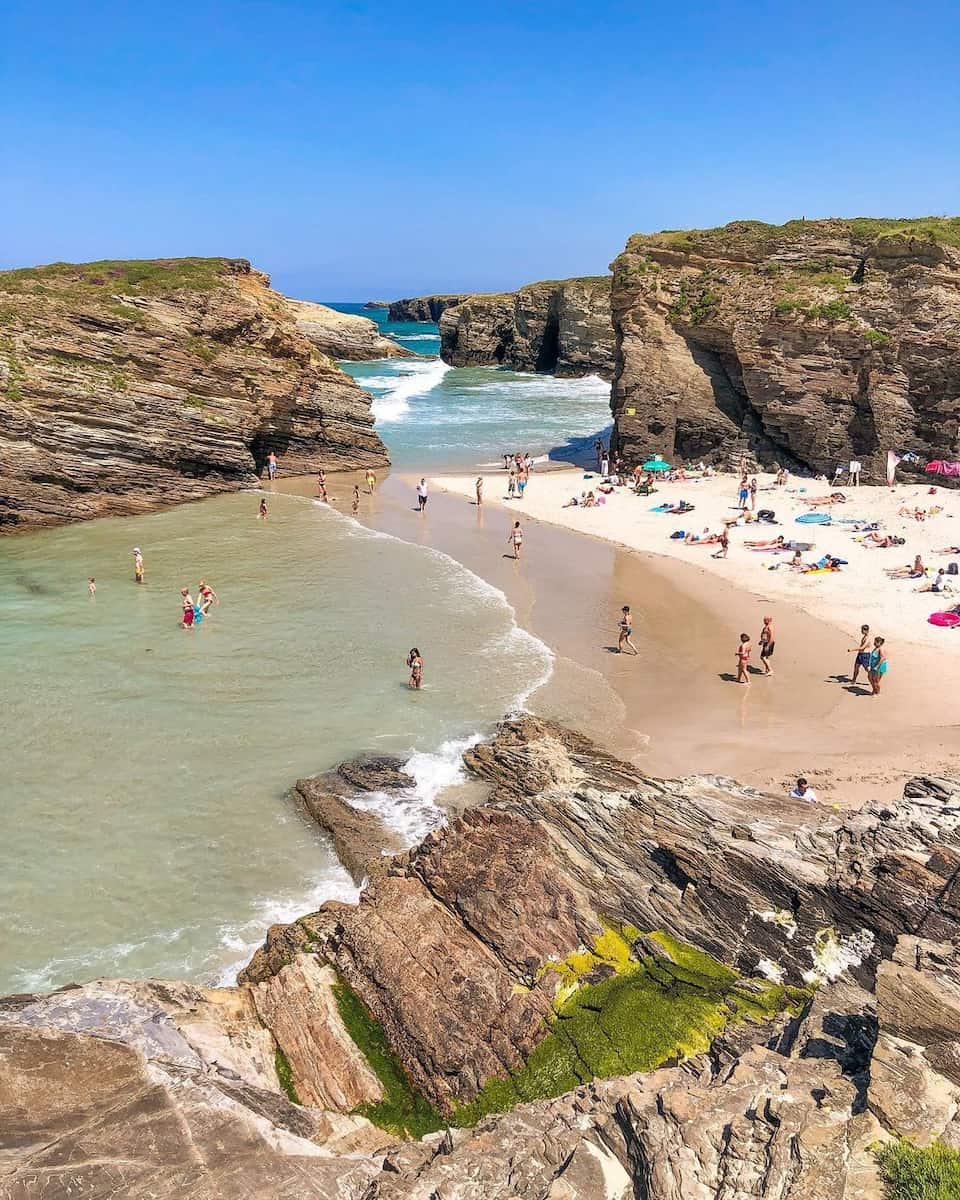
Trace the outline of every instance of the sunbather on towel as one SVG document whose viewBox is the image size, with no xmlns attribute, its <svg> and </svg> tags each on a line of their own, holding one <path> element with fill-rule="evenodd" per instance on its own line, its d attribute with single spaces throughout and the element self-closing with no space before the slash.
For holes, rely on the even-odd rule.
<svg viewBox="0 0 960 1200">
<path fill-rule="evenodd" d="M 910 566 L 906 566 L 885 571 L 888 577 L 897 579 L 908 578 L 923 578 L 926 574 L 926 570 L 919 554 L 915 558 L 914 563 Z"/>
<path fill-rule="evenodd" d="M 808 502 L 811 507 L 828 506 L 846 502 L 846 496 L 841 492 L 834 492 L 828 496 L 811 499 Z"/>
<path fill-rule="evenodd" d="M 758 541 L 752 540 L 747 540 L 743 543 L 749 547 L 755 549 L 786 549 L 784 536 L 781 535 L 776 538 L 771 540 L 762 540 Z"/>
<path fill-rule="evenodd" d="M 719 542 L 719 535 L 709 533 L 709 527 L 705 527 L 702 533 L 698 535 L 693 533 L 692 531 L 687 533 L 684 539 L 684 543 L 688 545 L 713 544 Z"/>
</svg>

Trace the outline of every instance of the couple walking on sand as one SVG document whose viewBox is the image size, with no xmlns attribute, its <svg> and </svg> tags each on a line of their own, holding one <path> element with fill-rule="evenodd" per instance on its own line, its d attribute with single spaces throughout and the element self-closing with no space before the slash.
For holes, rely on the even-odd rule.
<svg viewBox="0 0 960 1200">
<path fill-rule="evenodd" d="M 887 671 L 888 664 L 884 637 L 876 636 L 871 639 L 870 626 L 865 624 L 861 626 L 860 643 L 850 651 L 856 654 L 851 681 L 852 686 L 857 684 L 861 669 L 866 674 L 871 687 L 871 695 L 880 695 L 882 679 Z"/>
<path fill-rule="evenodd" d="M 774 675 L 769 661 L 774 657 L 776 645 L 776 630 L 772 616 L 764 616 L 763 623 L 759 638 L 762 673 L 765 677 Z M 736 682 L 743 684 L 750 684 L 749 667 L 753 648 L 749 634 L 741 632 L 739 644 L 736 651 L 737 667 Z"/>
</svg>

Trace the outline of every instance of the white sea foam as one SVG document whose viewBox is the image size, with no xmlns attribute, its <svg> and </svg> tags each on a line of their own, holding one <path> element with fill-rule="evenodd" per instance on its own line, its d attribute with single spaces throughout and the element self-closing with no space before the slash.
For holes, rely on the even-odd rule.
<svg viewBox="0 0 960 1200">
<path fill-rule="evenodd" d="M 439 333 L 433 334 L 428 333 L 416 334 L 410 334 L 391 332 L 388 336 L 402 342 L 407 341 L 415 341 L 426 340 L 439 341 Z"/>
<path fill-rule="evenodd" d="M 386 391 L 374 398 L 371 409 L 376 420 L 382 423 L 400 420 L 410 410 L 410 399 L 428 392 L 441 383 L 445 374 L 452 368 L 438 359 L 423 363 L 404 363 L 403 373 L 390 378 Z M 369 387 L 386 386 L 379 381 L 388 378 L 378 376 L 365 381 Z"/>
</svg>

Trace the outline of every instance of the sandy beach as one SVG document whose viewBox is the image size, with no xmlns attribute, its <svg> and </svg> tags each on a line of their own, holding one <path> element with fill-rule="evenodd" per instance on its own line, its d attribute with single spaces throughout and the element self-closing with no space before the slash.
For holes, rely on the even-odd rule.
<svg viewBox="0 0 960 1200">
<path fill-rule="evenodd" d="M 891 657 L 906 645 L 927 646 L 960 657 L 960 634 L 928 623 L 929 614 L 960 604 L 960 574 L 949 579 L 950 594 L 941 595 L 919 592 L 920 585 L 931 582 L 939 568 L 960 560 L 960 553 L 943 553 L 947 547 L 960 548 L 960 491 L 939 488 L 931 495 L 928 486 L 838 488 L 809 479 L 791 479 L 785 488 L 777 488 L 771 475 L 759 476 L 756 509 L 773 509 L 778 524 L 742 523 L 731 529 L 728 557 L 715 559 L 716 544 L 689 545 L 669 535 L 679 530 L 700 536 L 717 533 L 737 512 L 738 479 L 730 474 L 677 482 L 660 481 L 652 496 L 636 496 L 630 488 L 616 488 L 597 508 L 563 507 L 574 497 L 592 488 L 598 496 L 599 476 L 586 470 L 534 471 L 523 501 L 506 499 L 504 472 L 486 477 L 484 504 L 507 507 L 522 518 L 534 518 L 619 544 L 635 551 L 676 559 L 767 599 L 776 609 L 786 603 L 853 634 L 865 623 L 888 640 Z M 749 541 L 772 541 L 780 534 L 785 540 L 814 545 L 801 553 L 807 565 L 829 554 L 845 561 L 839 572 L 807 573 L 788 566 L 793 553 L 749 548 Z M 882 533 L 902 538 L 904 545 L 870 549 L 855 528 L 862 522 L 877 522 Z M 476 477 L 439 477 L 433 482 L 444 490 L 473 499 Z M 911 565 L 918 553 L 927 569 L 926 580 L 889 578 L 886 571 Z M 830 514 L 830 525 L 798 524 L 796 517 L 812 512 Z M 695 506 L 682 516 L 654 511 L 661 504 L 678 505 L 683 500 Z M 844 504 L 813 506 L 811 500 L 828 496 L 835 490 L 847 496 Z M 939 512 L 920 521 L 900 513 L 903 509 Z"/>
<path fill-rule="evenodd" d="M 525 501 L 527 535 L 522 562 L 514 561 L 506 541 L 515 507 L 499 500 L 500 476 L 489 475 L 483 510 L 463 500 L 475 477 L 436 479 L 425 515 L 416 512 L 413 477 L 392 474 L 373 497 L 362 496 L 359 518 L 377 529 L 448 554 L 506 593 L 521 626 L 546 643 L 556 656 L 551 681 L 529 699 L 530 709 L 580 729 L 653 775 L 722 774 L 779 794 L 801 773 L 811 781 L 825 802 L 847 807 L 877 796 L 895 797 L 911 775 L 945 771 L 955 754 L 960 702 L 941 649 L 891 636 L 891 668 L 879 701 L 849 681 L 854 633 L 871 614 L 848 621 L 819 611 L 815 598 L 805 605 L 765 585 L 787 571 L 756 571 L 759 582 L 753 591 L 732 568 L 748 554 L 736 542 L 732 559 L 704 568 L 703 549 L 672 555 L 625 549 L 633 513 L 642 521 L 650 506 L 630 495 L 606 512 L 559 508 L 583 473 L 564 469 L 536 474 Z M 741 686 L 734 684 L 734 648 L 741 629 L 756 639 L 765 612 L 777 618 L 776 676 Z M 617 620 L 621 604 L 632 604 L 639 657 L 616 654 Z M 430 670 L 456 671 L 456 663 L 429 661 L 427 631 L 417 634 Z M 863 557 L 907 562 L 902 551 L 861 551 Z M 666 542 L 672 518 L 647 515 Z M 921 615 L 933 610 L 932 597 L 911 594 Z M 349 482 L 331 490 L 342 497 L 337 506 L 349 512 Z M 723 480 L 716 482 L 716 512 L 724 512 Z M 620 509 L 623 534 L 611 524 L 599 524 Z M 951 520 L 931 523 L 950 534 Z M 557 524 L 530 516 L 544 510 Z M 585 517 L 579 535 L 568 526 Z M 946 640 L 957 635 L 929 627 Z M 826 585 L 842 577 L 814 577 Z M 288 488 L 309 491 L 310 481 Z M 906 580 L 889 588 L 911 588 Z M 399 585 L 417 587 L 414 578 Z"/>
</svg>

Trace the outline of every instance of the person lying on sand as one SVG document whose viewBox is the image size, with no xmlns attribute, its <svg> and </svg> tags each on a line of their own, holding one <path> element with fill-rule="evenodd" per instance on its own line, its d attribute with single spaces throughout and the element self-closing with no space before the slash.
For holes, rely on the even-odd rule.
<svg viewBox="0 0 960 1200">
<path fill-rule="evenodd" d="M 810 499 L 808 503 L 811 507 L 828 506 L 847 502 L 843 492 L 834 492 L 828 496 Z"/>
<path fill-rule="evenodd" d="M 905 540 L 902 538 L 887 534 L 872 531 L 861 538 L 853 538 L 858 541 L 866 548 L 889 548 L 896 546 L 903 545 Z"/>
<path fill-rule="evenodd" d="M 923 578 L 926 574 L 926 570 L 922 561 L 921 556 L 917 554 L 912 566 L 906 566 L 898 568 L 889 569 L 885 572 L 889 578 L 897 579 L 908 578 Z"/>
<path fill-rule="evenodd" d="M 561 507 L 565 508 L 585 505 L 586 493 L 582 492 L 579 498 L 576 496 L 572 496 L 570 500 Z"/>
<path fill-rule="evenodd" d="M 952 590 L 946 570 L 940 567 L 934 579 L 916 589 L 919 592 L 931 592 L 935 593 L 948 592 Z"/>
<path fill-rule="evenodd" d="M 820 560 L 814 563 L 809 564 L 804 568 L 803 573 L 810 573 L 827 571 L 834 572 L 840 572 L 842 564 L 840 560 L 833 556 L 826 555 Z"/>
<path fill-rule="evenodd" d="M 691 531 L 686 534 L 684 540 L 684 544 L 689 545 L 712 544 L 717 543 L 720 539 L 720 535 L 709 533 L 709 527 L 705 527 L 701 534 L 697 535 Z"/>
<path fill-rule="evenodd" d="M 771 540 L 762 540 L 758 541 L 752 540 L 746 540 L 743 544 L 753 549 L 787 549 L 784 536 L 781 535 L 776 538 Z"/>
<path fill-rule="evenodd" d="M 941 506 L 932 506 L 928 511 L 921 508 L 911 509 L 907 507 L 900 507 L 898 515 L 914 519 L 919 522 L 923 521 L 929 517 L 933 517 L 943 510 Z"/>
<path fill-rule="evenodd" d="M 939 554 L 950 555 L 960 555 L 960 547 L 956 546 L 949 546 L 935 552 Z"/>
</svg>

